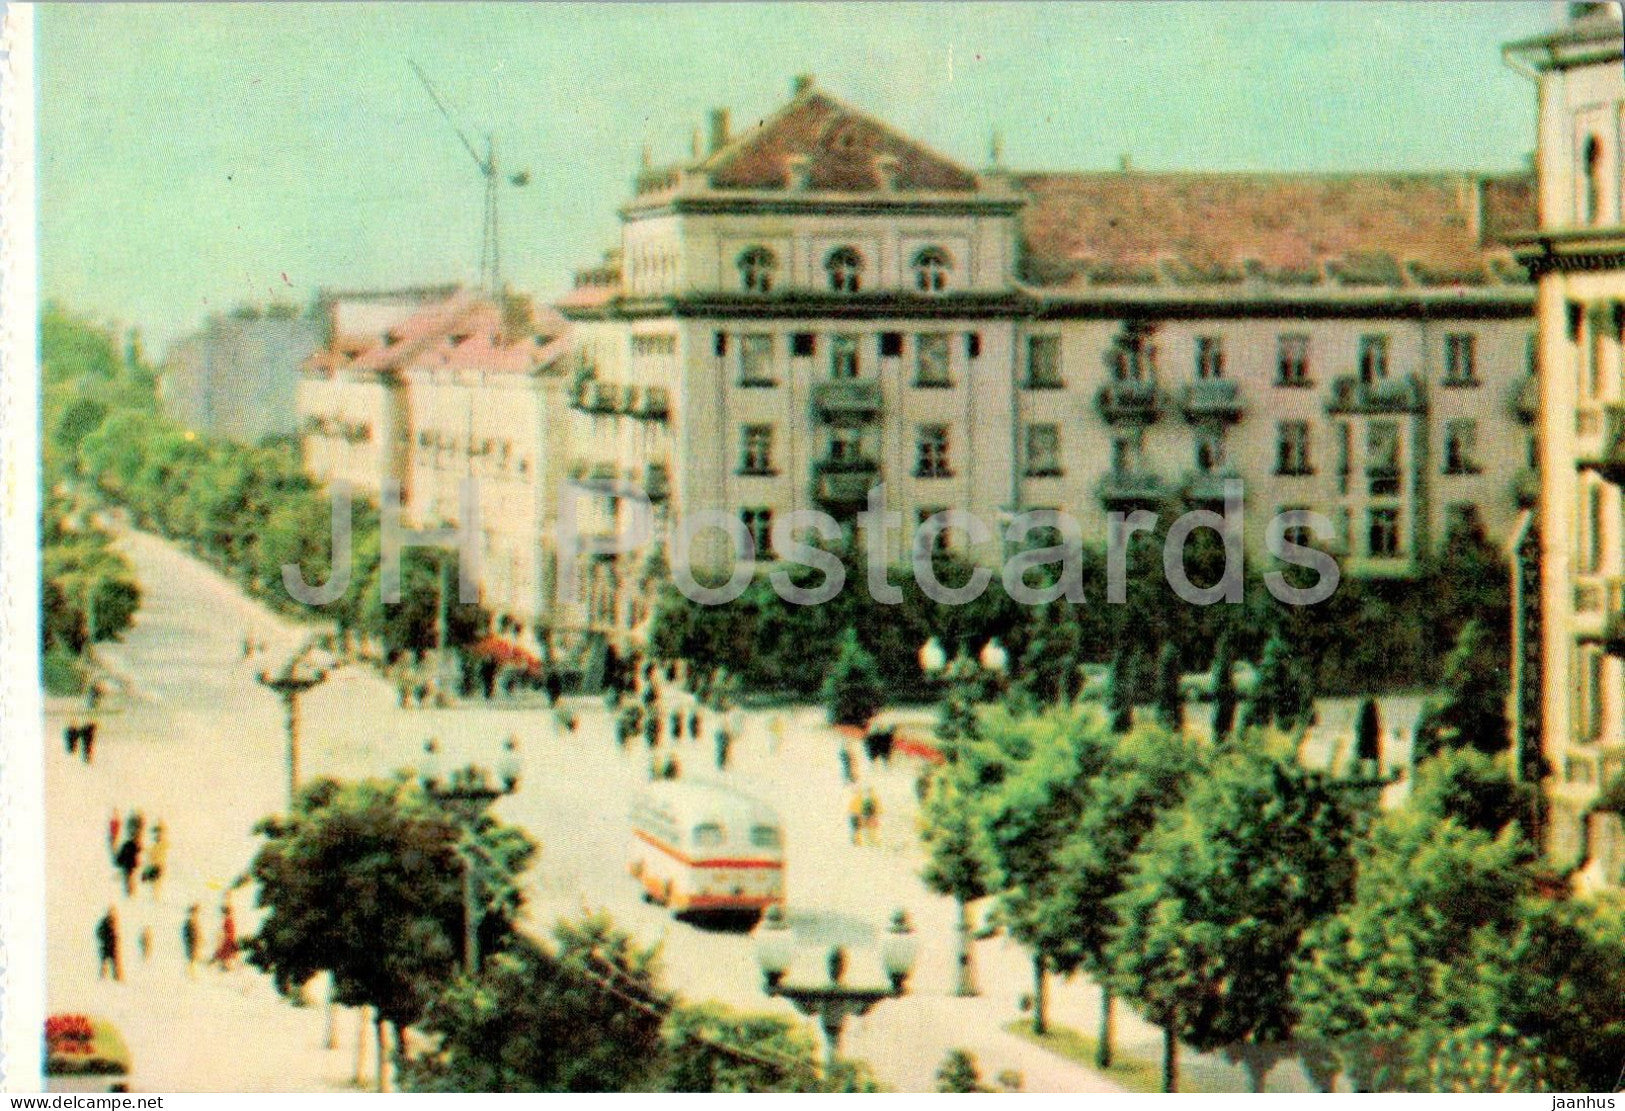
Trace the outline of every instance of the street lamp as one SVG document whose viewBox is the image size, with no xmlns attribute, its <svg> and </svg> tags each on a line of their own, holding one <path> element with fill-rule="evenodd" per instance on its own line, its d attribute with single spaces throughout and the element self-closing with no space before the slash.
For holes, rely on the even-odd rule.
<svg viewBox="0 0 1625 1111">
<path fill-rule="evenodd" d="M 287 741 L 288 803 L 291 813 L 298 788 L 298 760 L 299 720 L 298 703 L 301 695 L 328 679 L 328 670 L 308 667 L 305 658 L 312 645 L 308 644 L 274 676 L 264 669 L 255 676 L 258 682 L 278 695 L 284 704 Z"/>
<path fill-rule="evenodd" d="M 478 931 L 485 909 L 479 894 L 479 871 L 484 853 L 476 837 L 477 820 L 494 801 L 517 791 L 520 778 L 520 764 L 516 736 L 510 735 L 505 741 L 497 769 L 497 782 L 492 782 L 485 769 L 471 764 L 453 771 L 443 781 L 437 741 L 432 738 L 425 742 L 424 755 L 419 767 L 419 782 L 425 794 L 444 806 L 458 822 L 459 838 L 454 846 L 463 867 L 464 929 L 464 966 L 469 977 L 477 975 L 480 964 Z"/>
<path fill-rule="evenodd" d="M 933 636 L 921 646 L 918 656 L 920 666 L 923 673 L 932 677 L 939 675 L 945 668 L 947 664 L 947 658 L 943 647 L 937 637 Z"/>
<path fill-rule="evenodd" d="M 770 907 L 757 933 L 757 951 L 766 995 L 787 999 L 801 1014 L 818 1019 L 824 1036 L 826 1071 L 837 1062 L 840 1038 L 847 1019 L 868 1013 L 878 1002 L 903 996 L 914 964 L 917 943 L 905 911 L 897 910 L 881 947 L 881 964 L 888 982 L 881 984 L 851 984 L 846 981 L 847 953 L 842 946 L 830 946 L 825 957 L 825 979 L 801 982 L 788 979 L 795 948 L 790 929 L 780 907 Z"/>
<path fill-rule="evenodd" d="M 987 671 L 1002 675 L 1008 665 L 1008 653 L 997 638 L 991 638 L 983 648 L 978 658 L 981 665 Z"/>
</svg>

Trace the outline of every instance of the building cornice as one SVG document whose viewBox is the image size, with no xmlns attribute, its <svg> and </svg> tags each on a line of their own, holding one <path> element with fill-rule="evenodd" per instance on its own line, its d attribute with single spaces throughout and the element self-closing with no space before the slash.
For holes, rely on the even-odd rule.
<svg viewBox="0 0 1625 1111">
<path fill-rule="evenodd" d="M 1556 230 L 1517 237 L 1509 242 L 1517 259 L 1537 277 L 1551 271 L 1566 272 L 1621 268 L 1625 263 L 1625 225 L 1605 228 L 1583 228 Z"/>
<path fill-rule="evenodd" d="M 765 194 L 753 192 L 732 196 L 714 193 L 690 196 L 669 196 L 647 202 L 633 202 L 618 210 L 622 222 L 669 215 L 804 216 L 926 216 L 937 217 L 1014 216 L 1027 202 L 1026 196 L 1008 195 L 995 197 L 957 194 L 890 195 L 874 194 L 854 196 L 842 194 Z"/>
</svg>

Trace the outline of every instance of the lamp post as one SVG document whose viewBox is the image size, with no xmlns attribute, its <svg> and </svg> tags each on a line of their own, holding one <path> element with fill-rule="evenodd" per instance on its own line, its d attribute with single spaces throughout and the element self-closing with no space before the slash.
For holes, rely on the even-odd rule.
<svg viewBox="0 0 1625 1111">
<path fill-rule="evenodd" d="M 284 704 L 287 741 L 288 803 L 291 812 L 298 787 L 299 697 L 328 679 L 328 671 L 320 668 L 309 668 L 304 661 L 310 645 L 297 654 L 274 676 L 264 669 L 255 676 L 259 683 L 276 693 Z"/>
<path fill-rule="evenodd" d="M 757 935 L 758 960 L 763 974 L 765 994 L 786 999 L 802 1014 L 818 1020 L 824 1036 L 826 1070 L 833 1067 L 837 1060 L 841 1035 L 848 1017 L 863 1016 L 879 1002 L 904 996 L 915 959 L 917 942 L 906 912 L 896 911 L 881 946 L 881 963 L 888 982 L 881 984 L 853 984 L 846 982 L 847 954 L 843 947 L 831 946 L 825 955 L 825 979 L 803 982 L 788 979 L 795 951 L 793 936 L 780 907 L 769 908 Z"/>
<path fill-rule="evenodd" d="M 477 871 L 484 855 L 475 835 L 477 820 L 495 800 L 515 792 L 519 786 L 520 768 L 516 737 L 510 735 L 503 745 L 503 755 L 498 765 L 496 782 L 492 782 L 484 768 L 472 764 L 453 771 L 442 781 L 437 742 L 432 738 L 424 744 L 424 757 L 419 770 L 420 784 L 426 794 L 445 807 L 457 819 L 460 838 L 454 847 L 463 867 L 464 930 L 464 969 L 470 977 L 477 975 L 480 964 L 478 930 L 485 909 L 480 897 Z"/>
</svg>

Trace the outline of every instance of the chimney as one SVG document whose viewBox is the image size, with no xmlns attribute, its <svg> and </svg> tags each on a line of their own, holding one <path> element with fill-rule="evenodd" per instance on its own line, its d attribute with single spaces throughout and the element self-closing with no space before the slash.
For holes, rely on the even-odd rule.
<svg viewBox="0 0 1625 1111">
<path fill-rule="evenodd" d="M 709 153 L 714 154 L 725 146 L 729 141 L 729 111 L 725 108 L 712 109 L 710 116 L 710 144 Z"/>
<path fill-rule="evenodd" d="M 814 78 L 812 74 L 799 74 L 792 81 L 792 96 L 799 96 L 811 90 L 814 85 Z"/>
</svg>

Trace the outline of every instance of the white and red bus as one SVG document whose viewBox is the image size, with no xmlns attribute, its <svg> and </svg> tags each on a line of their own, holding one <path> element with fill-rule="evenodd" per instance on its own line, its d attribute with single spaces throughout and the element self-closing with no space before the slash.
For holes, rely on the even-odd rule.
<svg viewBox="0 0 1625 1111">
<path fill-rule="evenodd" d="M 763 912 L 767 907 L 784 902 L 784 853 L 782 824 L 772 807 L 733 789 L 719 785 L 679 781 L 655 782 L 635 800 L 631 814 L 632 838 L 629 871 L 644 887 L 646 897 L 679 913 L 707 911 Z"/>
</svg>

